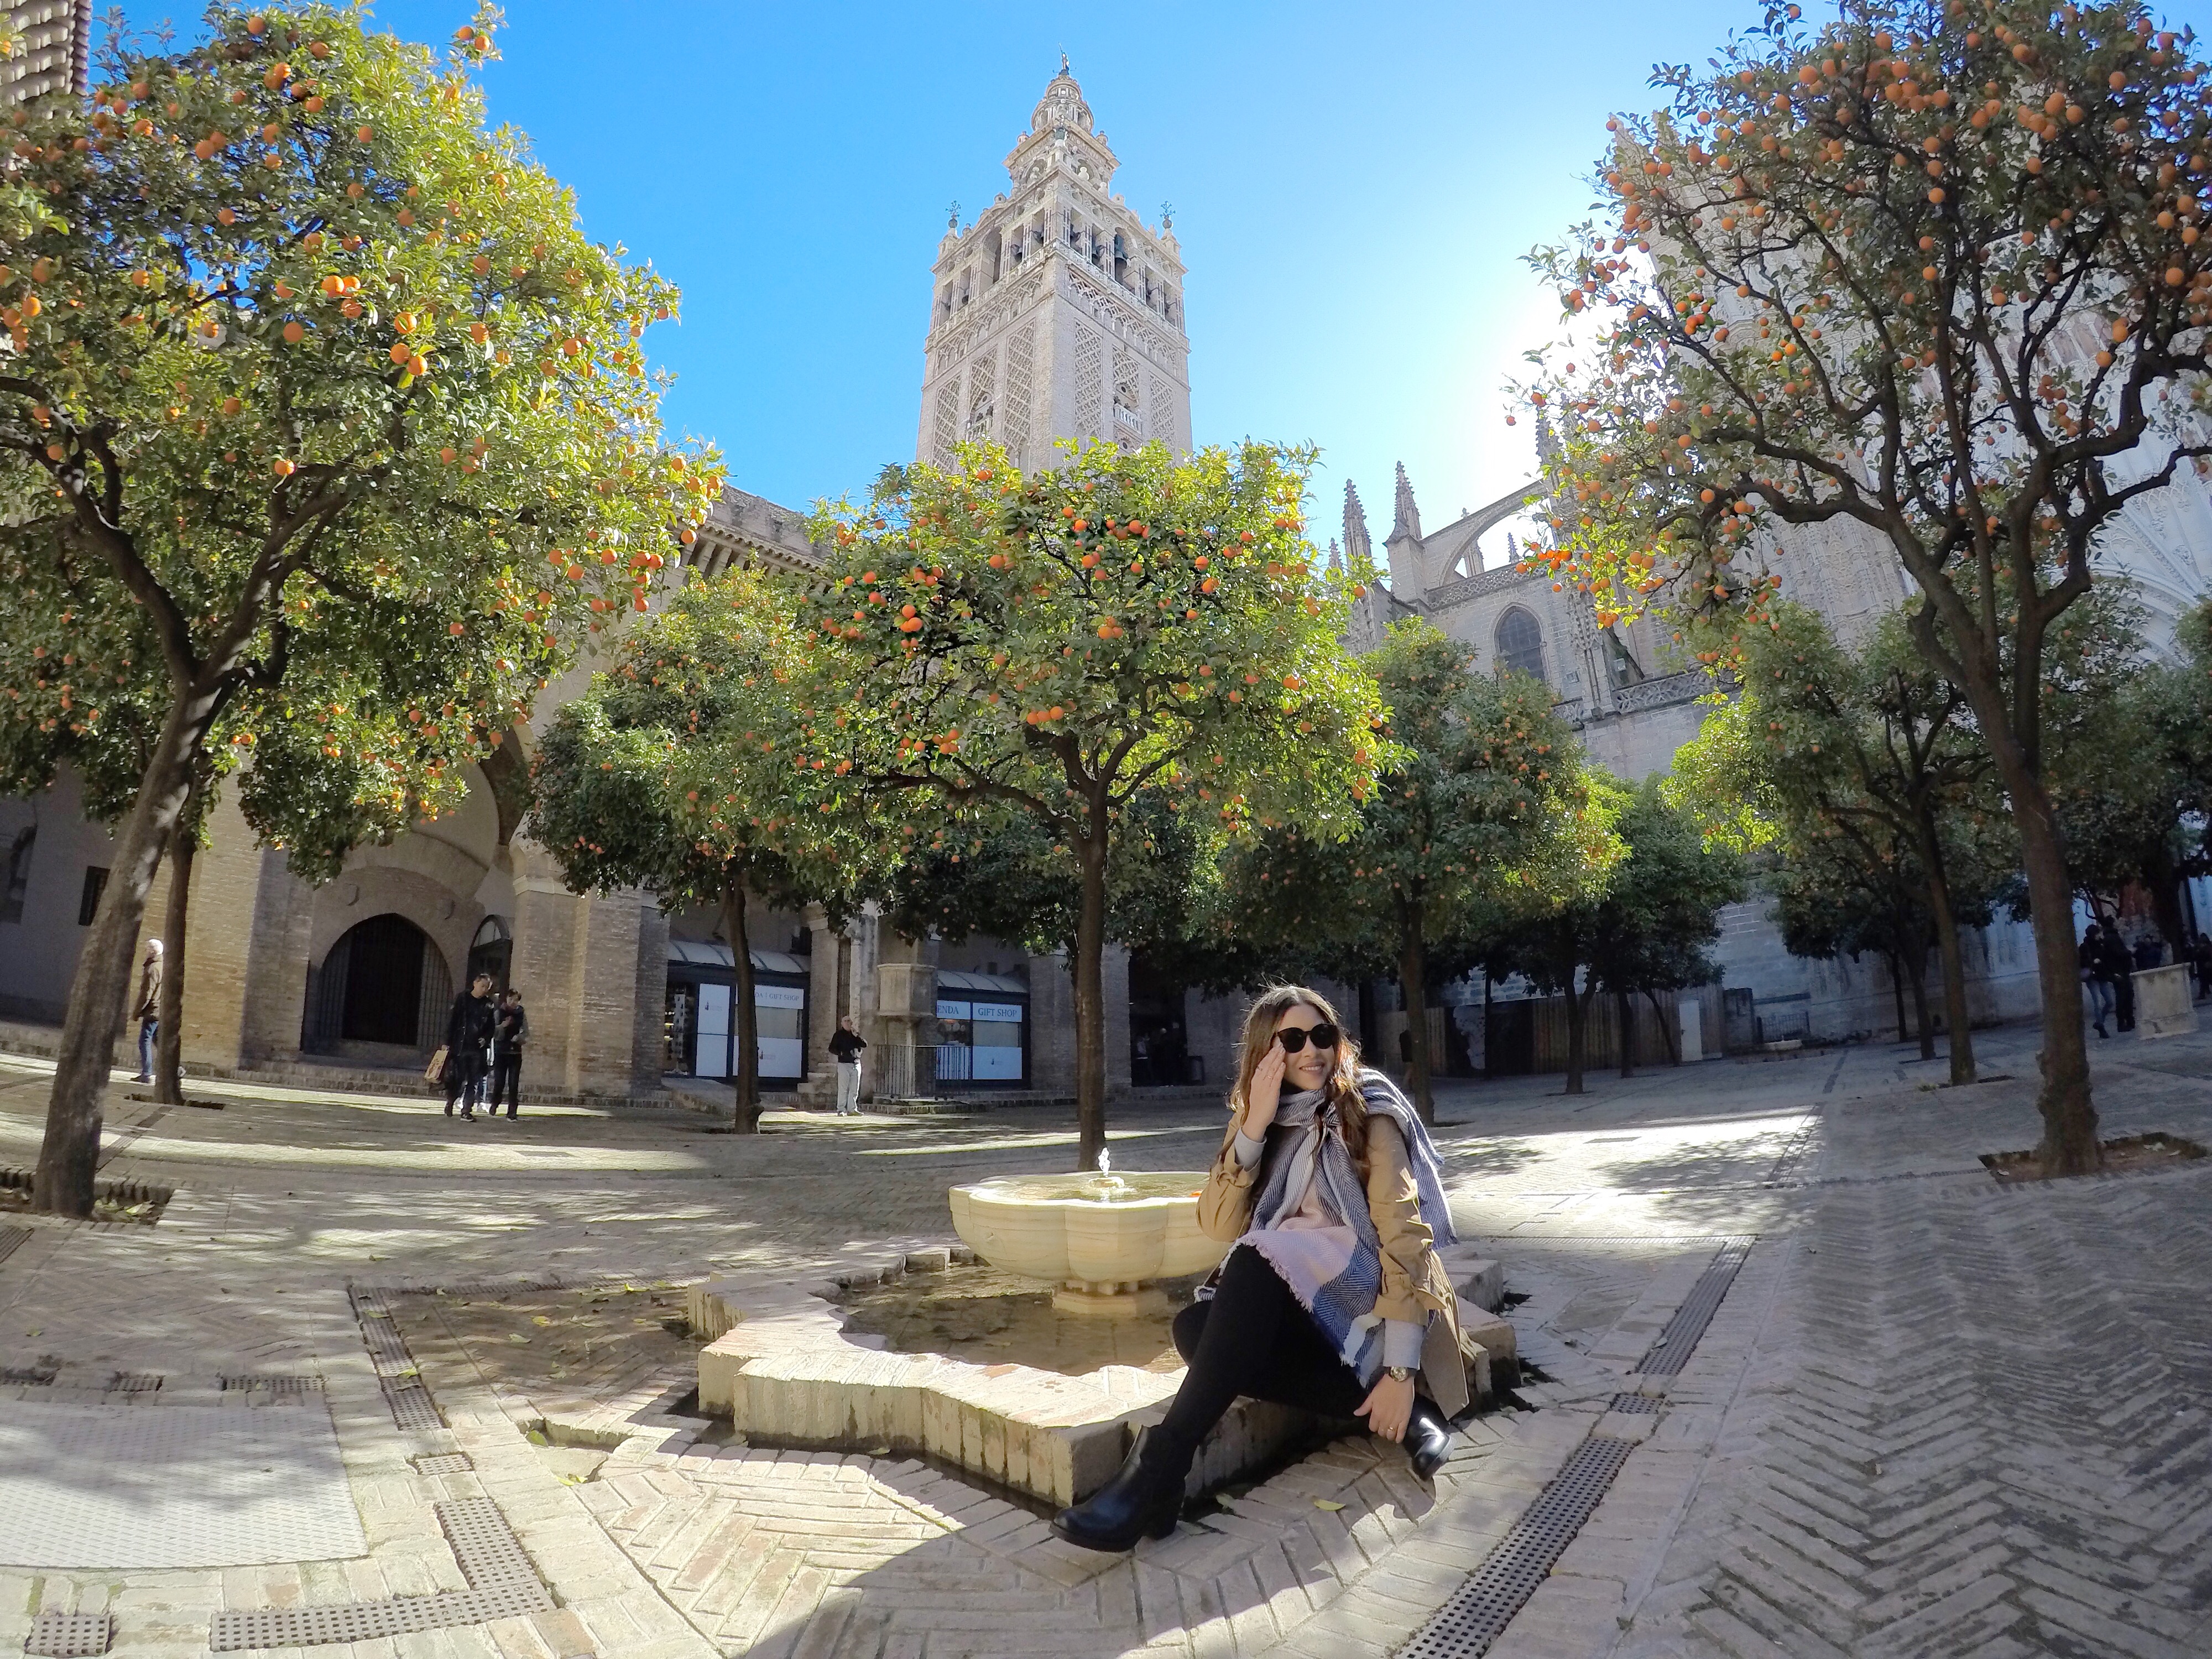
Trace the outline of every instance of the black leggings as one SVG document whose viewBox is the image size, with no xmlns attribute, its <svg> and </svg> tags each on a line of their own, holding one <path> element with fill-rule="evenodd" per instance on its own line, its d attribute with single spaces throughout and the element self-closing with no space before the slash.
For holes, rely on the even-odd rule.
<svg viewBox="0 0 2212 1659">
<path fill-rule="evenodd" d="M 1174 1343 L 1189 1367 L 1164 1421 L 1146 1438 L 1145 1461 L 1163 1474 L 1179 1479 L 1187 1472 L 1199 1444 L 1239 1395 L 1247 1395 L 1334 1418 L 1350 1419 L 1370 1391 L 1340 1358 L 1271 1263 L 1251 1246 L 1231 1250 L 1211 1301 L 1200 1301 L 1177 1314 L 1172 1326 Z"/>
</svg>

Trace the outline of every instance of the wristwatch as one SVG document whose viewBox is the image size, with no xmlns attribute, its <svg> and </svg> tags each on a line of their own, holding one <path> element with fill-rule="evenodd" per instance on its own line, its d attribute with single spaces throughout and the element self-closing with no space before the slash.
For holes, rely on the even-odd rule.
<svg viewBox="0 0 2212 1659">
<path fill-rule="evenodd" d="M 1392 1381 L 1401 1382 L 1412 1382 L 1416 1374 L 1413 1368 L 1399 1365 L 1393 1365 L 1386 1368 L 1387 1374 Z"/>
</svg>

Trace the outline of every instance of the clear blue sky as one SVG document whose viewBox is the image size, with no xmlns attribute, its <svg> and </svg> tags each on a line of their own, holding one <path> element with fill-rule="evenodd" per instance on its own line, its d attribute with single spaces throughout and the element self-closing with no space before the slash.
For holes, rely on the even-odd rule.
<svg viewBox="0 0 2212 1659">
<path fill-rule="evenodd" d="M 684 319 L 647 341 L 678 376 L 668 423 L 719 441 L 739 486 L 794 507 L 864 486 L 884 462 L 913 456 L 933 253 L 951 200 L 969 217 L 1006 185 L 1002 162 L 1064 51 L 1122 163 L 1116 186 L 1150 220 L 1170 200 L 1187 264 L 1194 429 L 1201 442 L 1255 436 L 1318 443 L 1317 530 L 1330 534 L 1346 476 L 1358 483 L 1377 543 L 1389 528 L 1394 462 L 1406 463 L 1430 528 L 1522 483 L 1530 466 L 1526 427 L 1505 428 L 1499 385 L 1556 320 L 1520 258 L 1582 215 L 1609 112 L 1651 106 L 1648 73 L 1656 59 L 1699 61 L 1759 14 L 1755 0 L 1418 4 L 815 5 L 513 0 L 497 61 L 484 72 L 493 115 L 528 132 L 548 169 L 574 188 L 586 231 L 649 258 L 684 289 Z M 441 42 L 471 13 L 466 0 L 383 0 L 376 21 L 408 37 Z M 161 16 L 161 7 L 133 0 L 134 22 Z"/>
</svg>

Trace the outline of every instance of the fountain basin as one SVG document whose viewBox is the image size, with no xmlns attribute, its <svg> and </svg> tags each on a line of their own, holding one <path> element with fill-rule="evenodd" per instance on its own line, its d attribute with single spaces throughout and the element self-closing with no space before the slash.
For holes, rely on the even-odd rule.
<svg viewBox="0 0 2212 1659">
<path fill-rule="evenodd" d="M 1205 1235 L 1197 1224 L 1196 1200 L 1206 1178 L 1202 1172 L 1133 1172 L 1108 1178 L 1117 1186 L 1109 1197 L 1100 1177 L 1087 1175 L 1003 1177 L 951 1188 L 948 1197 L 954 1228 L 964 1243 L 995 1268 L 1053 1284 L 1055 1306 L 1065 1311 L 1122 1315 L 1141 1307 L 1147 1282 L 1204 1273 L 1222 1260 L 1230 1245 Z"/>
</svg>

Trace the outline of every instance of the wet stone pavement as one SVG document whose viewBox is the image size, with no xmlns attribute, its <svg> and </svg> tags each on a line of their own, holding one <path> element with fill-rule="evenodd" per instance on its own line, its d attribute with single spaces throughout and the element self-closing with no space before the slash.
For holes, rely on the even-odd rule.
<svg viewBox="0 0 2212 1659">
<path fill-rule="evenodd" d="M 2212 1160 L 2147 1175 L 2001 1188 L 1978 1158 L 2034 1142 L 2033 1030 L 1981 1034 L 1986 1085 L 1950 1091 L 1907 1049 L 1869 1046 L 1593 1079 L 1575 1099 L 1553 1078 L 1445 1085 L 1439 1139 L 1458 1223 L 1503 1262 L 1521 1350 L 1541 1379 L 1466 1426 L 1451 1463 L 1425 1486 L 1395 1449 L 1345 1439 L 1188 1516 L 1175 1536 L 1121 1558 L 1066 1550 L 1028 1510 L 911 1459 L 752 1449 L 679 1410 L 691 1379 L 681 1285 L 711 1273 L 775 1271 L 810 1281 L 884 1239 L 945 1240 L 948 1184 L 1070 1166 L 1073 1126 L 1042 1109 L 939 1121 L 774 1115 L 760 1138 L 716 1136 L 691 1115 L 562 1109 L 466 1126 L 421 1103 L 212 1086 L 225 1110 L 165 1112 L 115 1093 L 107 1175 L 175 1188 L 157 1226 L 0 1218 L 0 1650 L 63 1646 L 70 1619 L 124 1654 L 633 1656 L 1440 1654 L 1484 1565 L 1538 1562 L 1489 1652 L 1502 1656 L 2149 1655 L 2212 1652 Z M 2160 1129 L 2212 1142 L 2212 1034 L 2094 1049 L 2106 1134 Z M 1117 1108 L 1116 1168 L 1200 1169 L 1217 1144 L 1218 1109 Z M 0 1164 L 33 1158 L 48 1073 L 0 1056 Z M 1596 1458 L 1607 1467 L 1585 1519 L 1532 1544 L 1547 1484 Z M 1677 1316 L 1725 1290 L 1700 1331 Z"/>
</svg>

